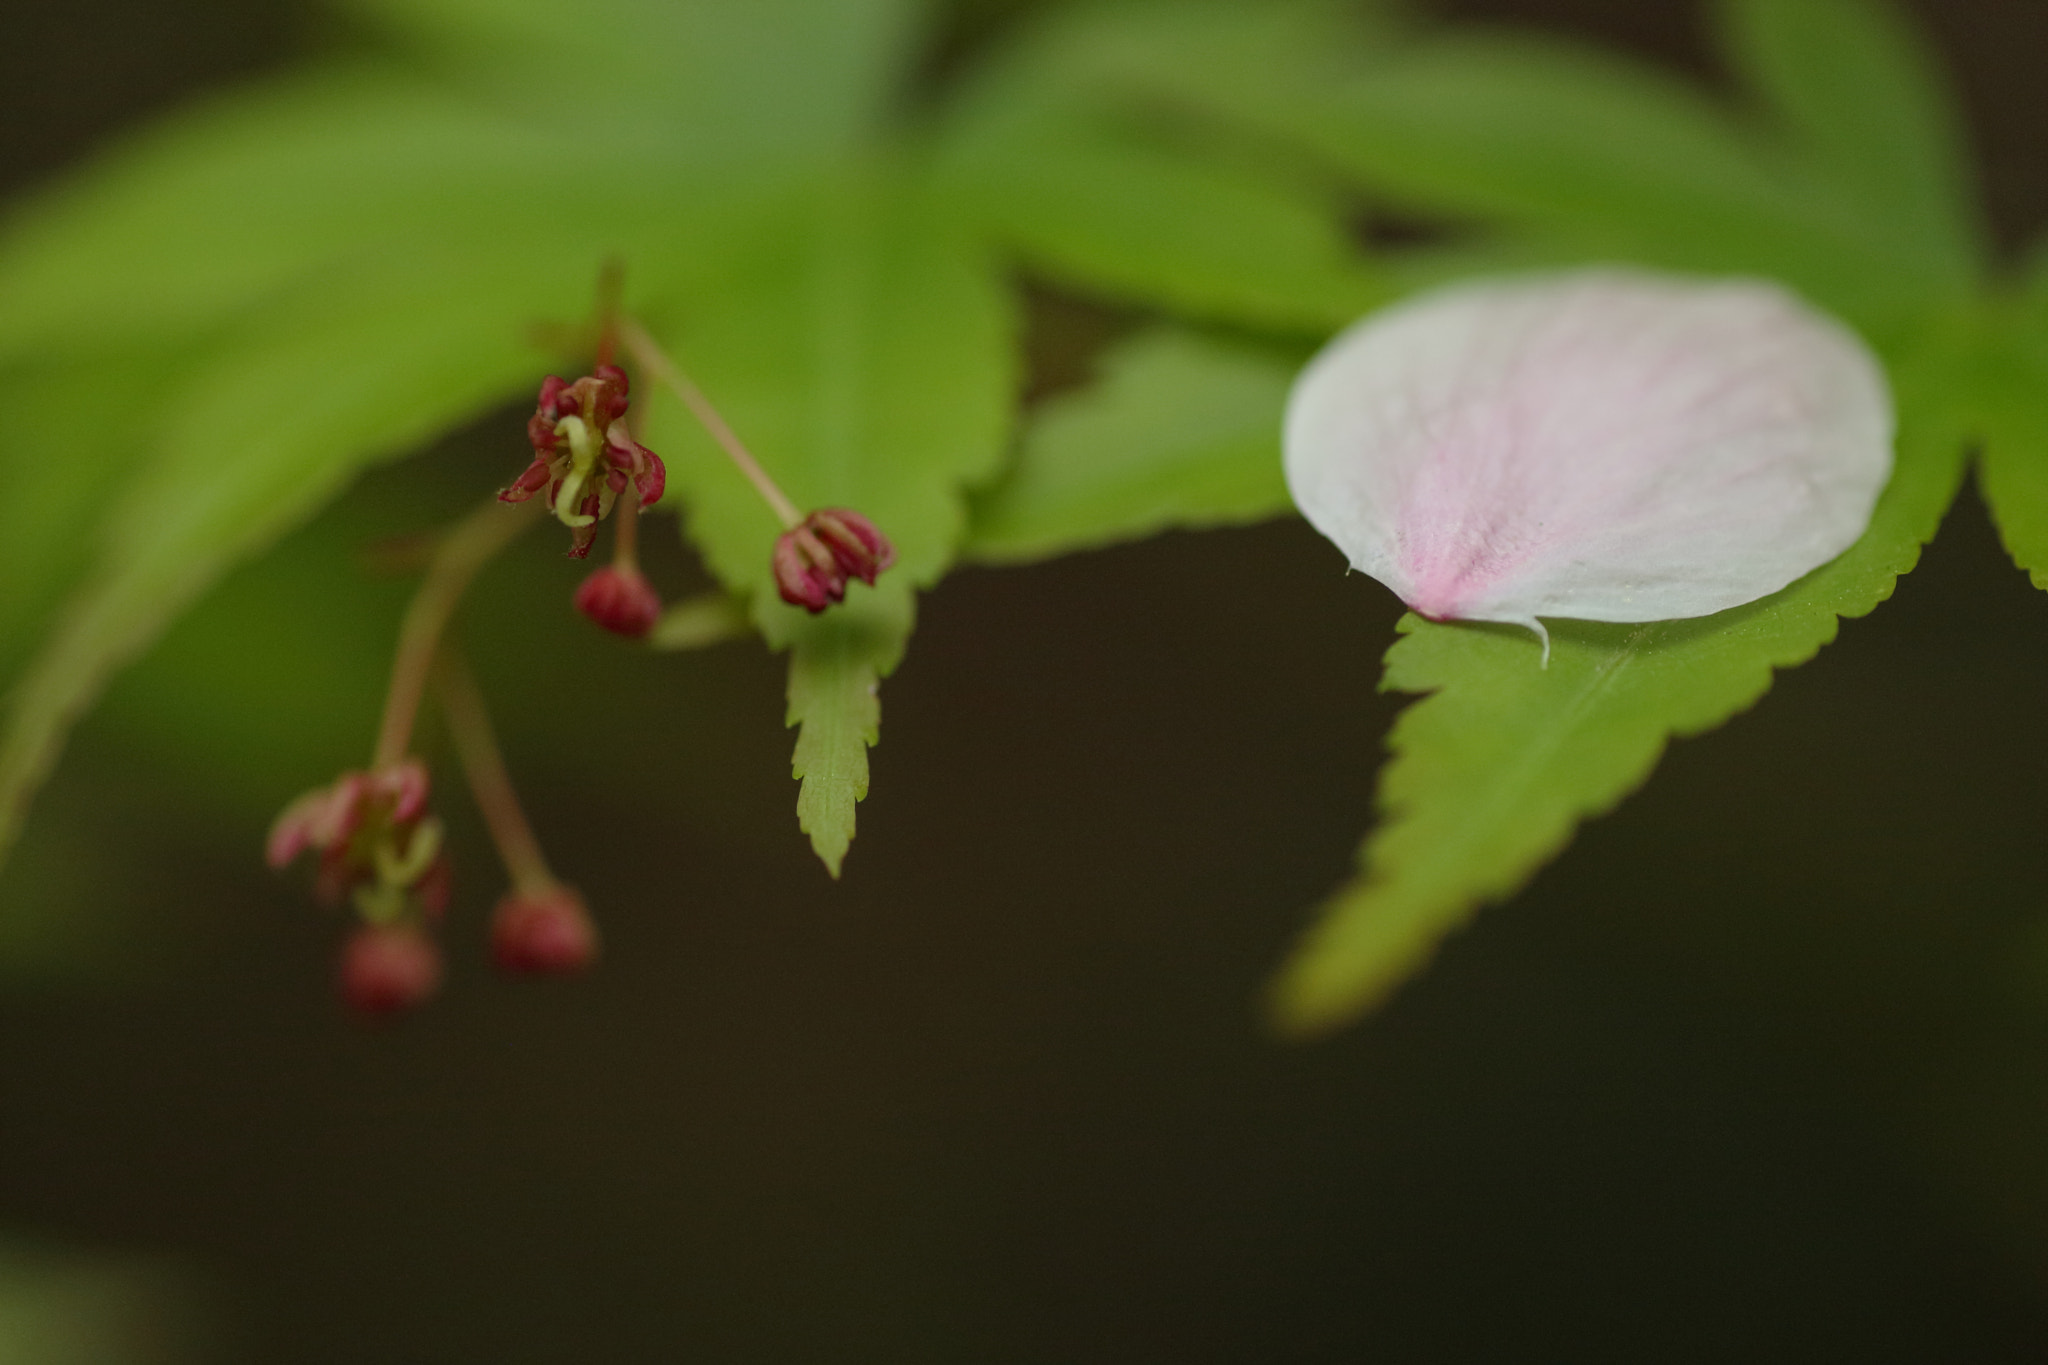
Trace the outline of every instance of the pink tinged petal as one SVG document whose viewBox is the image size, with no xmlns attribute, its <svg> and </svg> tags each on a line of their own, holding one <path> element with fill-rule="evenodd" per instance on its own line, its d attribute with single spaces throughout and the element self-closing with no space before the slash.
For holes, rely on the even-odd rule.
<svg viewBox="0 0 2048 1365">
<path fill-rule="evenodd" d="M 847 586 L 847 575 L 830 551 L 819 541 L 807 522 L 779 536 L 773 551 L 772 564 L 780 595 L 785 602 L 818 614 L 834 603 L 843 601 Z"/>
<path fill-rule="evenodd" d="M 324 815 L 330 801 L 329 789 L 321 788 L 298 797 L 278 816 L 269 834 L 266 849 L 266 861 L 272 869 L 282 869 L 295 860 L 300 853 L 315 845 L 314 835 L 316 826 Z"/>
<path fill-rule="evenodd" d="M 651 507 L 660 502 L 665 492 L 666 471 L 664 463 L 658 456 L 644 447 L 640 447 L 640 452 L 645 458 L 644 464 L 635 475 L 637 492 L 641 507 Z"/>
<path fill-rule="evenodd" d="M 1304 515 L 1352 561 L 1425 617 L 1518 623 L 1543 634 L 1541 617 L 1627 622 L 1705 616 L 1770 594 L 1837 556 L 1862 534 L 1891 470 L 1895 417 L 1883 370 L 1855 335 L 1777 286 L 1753 281 L 1703 282 L 1628 270 L 1598 270 L 1452 286 L 1374 315 L 1337 338 L 1297 381 L 1285 418 L 1287 484 Z"/>
<path fill-rule="evenodd" d="M 417 759 L 409 758 L 377 770 L 369 778 L 375 797 L 391 802 L 391 819 L 402 824 L 416 819 L 425 811 L 430 791 L 430 779 L 424 764 Z"/>
<path fill-rule="evenodd" d="M 497 494 L 500 501 L 510 503 L 524 502 L 552 479 L 552 472 L 549 460 L 544 456 L 537 455 L 527 468 L 512 485 Z"/>
</svg>

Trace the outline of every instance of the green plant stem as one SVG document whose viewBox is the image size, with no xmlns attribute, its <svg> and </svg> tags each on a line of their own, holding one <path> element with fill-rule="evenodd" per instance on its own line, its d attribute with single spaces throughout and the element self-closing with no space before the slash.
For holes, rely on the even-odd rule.
<svg viewBox="0 0 2048 1365">
<path fill-rule="evenodd" d="M 461 654 L 446 645 L 438 653 L 433 673 L 443 712 L 465 776 L 497 850 L 510 875 L 516 895 L 542 896 L 559 887 L 532 827 L 518 799 L 481 694 Z"/>
<path fill-rule="evenodd" d="M 539 499 L 509 506 L 494 500 L 456 524 L 435 546 L 424 577 L 403 618 L 381 725 L 372 762 L 375 768 L 398 763 L 410 751 L 412 732 L 437 647 L 459 601 L 483 566 L 537 519 L 545 504 Z"/>
<path fill-rule="evenodd" d="M 644 328 L 631 318 L 621 318 L 617 326 L 620 340 L 636 362 L 679 397 L 761 495 L 787 529 L 794 529 L 805 520 L 802 513 L 759 463 L 703 392 L 690 380 Z"/>
</svg>

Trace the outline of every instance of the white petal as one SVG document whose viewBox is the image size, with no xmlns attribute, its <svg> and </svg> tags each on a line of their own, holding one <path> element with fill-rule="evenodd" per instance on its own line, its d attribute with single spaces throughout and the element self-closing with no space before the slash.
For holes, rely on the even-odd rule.
<svg viewBox="0 0 2048 1365">
<path fill-rule="evenodd" d="M 1297 380 L 1285 422 L 1285 476 L 1298 507 L 1352 562 L 1426 617 L 1516 622 L 1541 632 L 1541 616 L 1620 622 L 1703 616 L 1770 594 L 1831 559 L 1860 537 L 1891 470 L 1894 415 L 1882 369 L 1853 333 L 1771 283 L 1702 281 L 1606 269 L 1465 284 L 1420 297 L 1367 318 L 1332 342 Z"/>
</svg>

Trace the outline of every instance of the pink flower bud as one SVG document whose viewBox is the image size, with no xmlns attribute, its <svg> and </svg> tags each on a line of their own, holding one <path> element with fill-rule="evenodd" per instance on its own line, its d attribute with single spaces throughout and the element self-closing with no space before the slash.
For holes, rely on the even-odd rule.
<svg viewBox="0 0 2048 1365">
<path fill-rule="evenodd" d="M 586 970 L 598 953 L 598 933 L 580 896 L 570 888 L 558 886 L 544 893 L 510 893 L 497 905 L 492 926 L 493 957 L 500 970 L 520 975 L 568 975 Z"/>
<path fill-rule="evenodd" d="M 662 613 L 662 602 L 647 580 L 635 570 L 614 565 L 601 568 L 587 577 L 579 587 L 574 598 L 576 609 L 595 623 L 610 631 L 632 638 L 644 637 Z"/>
<path fill-rule="evenodd" d="M 816 613 L 843 599 L 850 576 L 872 586 L 879 574 L 895 562 L 895 548 L 867 518 L 847 509 L 825 509 L 812 514 L 777 540 L 772 562 L 778 590 L 783 600 Z"/>
<path fill-rule="evenodd" d="M 864 516 L 847 509 L 825 509 L 811 514 L 806 523 L 830 552 L 842 572 L 872 586 L 879 574 L 895 562 L 895 550 L 890 541 Z"/>
<path fill-rule="evenodd" d="M 356 931 L 344 947 L 339 974 L 339 986 L 343 999 L 352 1010 L 368 1016 L 387 1016 L 415 1008 L 435 994 L 443 976 L 440 950 L 423 931 L 408 925 L 367 926 Z"/>
</svg>

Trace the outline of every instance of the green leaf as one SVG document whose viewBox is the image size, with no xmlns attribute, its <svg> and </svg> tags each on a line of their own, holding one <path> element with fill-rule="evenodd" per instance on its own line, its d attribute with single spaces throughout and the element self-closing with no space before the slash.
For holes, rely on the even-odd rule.
<svg viewBox="0 0 2048 1365">
<path fill-rule="evenodd" d="M 795 159 L 817 163 L 855 149 L 881 132 L 900 81 L 907 73 L 922 6 L 915 0 L 582 0 L 571 9 L 554 0 L 351 0 L 410 50 L 431 53 L 443 73 L 505 106 L 541 107 L 553 118 L 591 125 L 593 150 L 602 153 L 606 140 L 654 138 L 666 153 L 701 165 Z M 564 181 L 565 208 L 575 194 Z"/>
<path fill-rule="evenodd" d="M 1107 357 L 1099 384 L 1047 402 L 1028 430 L 1015 461 L 1002 479 L 976 497 L 966 558 L 987 563 L 1020 563 L 1155 534 L 1166 529 L 1242 524 L 1286 514 L 1293 509 L 1281 472 L 1280 431 L 1294 366 L 1259 352 L 1164 328 L 1125 343 Z"/>
<path fill-rule="evenodd" d="M 1860 323 L 1891 329 L 1953 293 L 1955 273 L 1947 256 L 1922 256 L 1824 177 L 1684 80 L 1614 56 L 1531 33 L 1448 33 L 1390 48 L 1381 40 L 1330 40 L 1330 51 L 1266 66 L 1219 57 L 1213 44 L 1168 45 L 1163 55 L 1109 44 L 1095 66 L 1269 140 L 1269 156 L 1289 147 L 1343 171 L 1368 193 L 1415 212 L 1538 234 L 1568 258 L 1627 259 L 1676 269 L 1771 274 Z"/>
<path fill-rule="evenodd" d="M 53 763 L 66 732 L 115 669 L 132 658 L 227 567 L 307 518 L 365 462 L 406 451 L 489 406 L 532 372 L 533 359 L 520 334 L 532 306 L 562 308 L 569 300 L 523 293 L 524 273 L 488 256 L 472 260 L 428 259 L 346 278 L 270 317 L 215 354 L 176 392 L 154 435 L 149 461 L 118 486 L 97 564 L 59 613 L 55 632 L 15 688 L 0 740 L 0 853 L 13 841 L 29 797 Z"/>
<path fill-rule="evenodd" d="M 1922 39 L 1889 0 L 1723 0 L 1722 13 L 1730 52 L 1754 89 L 1764 96 L 1808 172 L 1832 181 L 1874 232 L 1895 239 L 1900 256 L 1961 286 L 1975 281 L 1984 255 L 1974 182 L 1961 122 L 1943 74 Z"/>
<path fill-rule="evenodd" d="M 1210 130 L 1169 109 L 1130 109 L 1126 91 L 1101 89 L 1076 69 L 1092 59 L 1104 27 L 1129 16 L 1089 9 L 1021 42 L 956 99 L 948 119 L 942 162 L 949 191 L 971 202 L 993 231 L 1035 266 L 1067 282 L 1115 297 L 1266 327 L 1323 333 L 1385 300 L 1385 284 L 1365 260 L 1346 222 L 1352 207 L 1331 181 L 1220 142 Z M 1177 26 L 1185 17 L 1147 11 L 1146 16 Z"/>
<path fill-rule="evenodd" d="M 786 724 L 800 728 L 791 768 L 801 785 L 798 802 L 799 825 L 832 875 L 838 877 L 855 830 L 856 803 L 866 797 L 869 784 L 868 748 L 879 742 L 880 707 L 879 684 L 899 663 L 914 617 L 914 595 L 905 584 L 891 583 L 858 597 L 807 627 L 792 648 Z"/>
<path fill-rule="evenodd" d="M 876 590 L 854 585 L 846 605 L 815 618 L 778 600 L 769 566 L 780 526 L 758 495 L 675 402 L 657 394 L 649 410 L 648 442 L 668 458 L 671 485 L 685 507 L 690 535 L 719 579 L 752 601 L 755 618 L 772 647 L 792 649 L 791 720 L 804 728 L 799 740 L 803 820 L 820 855 L 835 871 L 853 831 L 853 803 L 866 788 L 864 747 L 874 727 L 873 686 L 895 666 L 913 621 L 907 590 L 933 584 L 953 561 L 965 527 L 965 488 L 993 474 L 1001 457 L 1015 393 L 1012 303 L 980 240 L 932 199 L 915 167 L 878 166 L 821 184 L 802 202 L 763 219 L 743 250 L 667 326 L 657 313 L 655 329 L 792 499 L 802 508 L 849 507 L 871 518 L 896 546 L 899 559 Z"/>
<path fill-rule="evenodd" d="M 0 358 L 148 343 L 191 347 L 251 307 L 329 271 L 349 271 L 411 255 L 418 245 L 461 235 L 485 236 L 532 219 L 529 168 L 572 151 L 569 140 L 485 114 L 386 71 L 354 68 L 327 72 L 237 94 L 153 129 L 14 216 L 0 245 Z"/>
<path fill-rule="evenodd" d="M 1903 421 L 1897 469 L 1866 535 L 1843 556 L 1770 598 L 1708 618 L 1634 625 L 1551 622 L 1552 657 L 1545 669 L 1533 637 L 1515 628 L 1432 624 L 1409 616 L 1388 658 L 1384 690 L 1428 693 L 1398 720 L 1378 793 L 1383 822 L 1363 848 L 1361 876 L 1329 903 L 1276 982 L 1273 1007 L 1278 1026 L 1295 1035 L 1326 1031 L 1375 1006 L 1427 959 L 1440 939 L 1484 904 L 1511 895 L 1567 844 L 1579 822 L 1610 809 L 1645 780 L 1670 739 L 1710 730 L 1757 701 L 1770 686 L 1772 672 L 1807 660 L 1836 636 L 1839 618 L 1864 615 L 1889 596 L 1897 577 L 1911 569 L 1955 494 L 1970 426 L 1951 389 L 1953 351 L 1933 342 L 1898 378 Z"/>
</svg>

